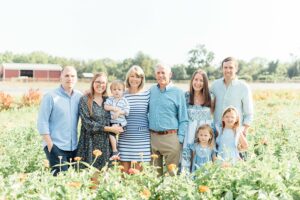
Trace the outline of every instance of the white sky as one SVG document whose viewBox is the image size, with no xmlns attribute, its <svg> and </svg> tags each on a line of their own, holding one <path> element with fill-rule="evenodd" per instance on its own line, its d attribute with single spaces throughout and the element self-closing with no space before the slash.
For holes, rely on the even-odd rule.
<svg viewBox="0 0 300 200">
<path fill-rule="evenodd" d="M 187 62 L 187 52 L 198 44 L 205 44 L 207 48 L 215 53 L 217 62 L 228 56 L 233 56 L 247 60 L 257 56 L 272 59 L 291 60 L 290 52 L 300 56 L 300 1 L 296 0 L 154 0 L 28 0 L 0 0 L 0 52 L 9 51 L 16 53 L 28 53 L 39 50 L 52 55 L 78 59 L 92 59 L 108 57 L 119 61 L 129 57 L 134 57 L 139 50 L 168 64 L 177 64 Z"/>
</svg>

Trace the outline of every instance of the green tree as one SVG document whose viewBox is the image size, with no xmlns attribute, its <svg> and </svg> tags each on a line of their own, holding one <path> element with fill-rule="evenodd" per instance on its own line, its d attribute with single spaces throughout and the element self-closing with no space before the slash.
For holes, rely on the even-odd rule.
<svg viewBox="0 0 300 200">
<path fill-rule="evenodd" d="M 205 45 L 199 44 L 201 45 L 198 45 L 194 48 L 189 51 L 188 54 L 189 57 L 188 60 L 187 74 L 190 75 L 198 68 L 200 68 L 204 70 L 209 67 L 210 67 L 214 59 L 214 53 L 206 49 Z"/>
<path fill-rule="evenodd" d="M 174 65 L 172 68 L 172 72 L 173 74 L 172 79 L 177 80 L 185 80 L 189 77 L 188 76 L 186 72 L 186 66 L 184 64 L 180 64 L 178 65 Z"/>
<path fill-rule="evenodd" d="M 154 79 L 154 67 L 157 63 L 157 60 L 153 59 L 149 56 L 140 51 L 141 52 L 138 52 L 134 59 L 134 60 L 133 64 L 138 65 L 144 70 L 145 75 L 147 79 Z"/>
</svg>

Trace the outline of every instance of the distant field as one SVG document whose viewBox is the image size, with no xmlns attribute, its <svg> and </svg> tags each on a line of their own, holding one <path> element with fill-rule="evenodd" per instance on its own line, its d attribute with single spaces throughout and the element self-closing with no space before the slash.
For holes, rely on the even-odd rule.
<svg viewBox="0 0 300 200">
<path fill-rule="evenodd" d="M 44 93 L 56 87 L 60 83 L 56 82 L 0 82 L 0 91 L 2 91 L 8 93 L 12 95 L 19 95 L 24 93 L 30 89 L 31 88 L 35 89 L 39 89 Z M 250 83 L 250 87 L 254 90 L 280 90 L 284 89 L 295 90 L 300 90 L 300 83 Z M 91 83 L 87 82 L 78 82 L 76 86 L 76 88 L 82 91 L 84 91 L 88 89 Z M 175 85 L 176 85 L 184 90 L 188 90 L 189 85 L 188 84 L 190 83 L 181 83 L 183 82 L 177 83 L 175 81 Z M 147 83 L 145 87 L 146 89 L 150 87 L 154 83 Z"/>
</svg>

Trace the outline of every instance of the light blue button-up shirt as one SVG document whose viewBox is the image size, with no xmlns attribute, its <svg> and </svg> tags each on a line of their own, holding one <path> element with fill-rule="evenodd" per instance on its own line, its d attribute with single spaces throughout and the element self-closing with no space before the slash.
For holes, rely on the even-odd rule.
<svg viewBox="0 0 300 200">
<path fill-rule="evenodd" d="M 71 96 L 68 95 L 61 86 L 60 87 L 44 95 L 40 108 L 38 116 L 38 120 L 37 124 L 38 130 L 41 135 L 49 134 L 54 144 L 60 149 L 66 151 L 74 151 L 77 147 L 77 129 L 79 117 L 79 105 L 80 97 L 82 96 L 81 92 L 74 90 L 73 91 Z M 42 145 L 46 146 L 45 140 Z"/>
<path fill-rule="evenodd" d="M 215 124 L 220 126 L 222 123 L 222 114 L 225 109 L 229 106 L 233 106 L 239 111 L 241 125 L 250 125 L 253 119 L 253 105 L 252 94 L 250 89 L 248 85 L 243 81 L 236 79 L 232 80 L 232 82 L 226 87 L 224 80 L 224 77 L 213 82 L 211 87 L 211 91 L 215 97 L 215 101 L 214 120 Z"/>
<path fill-rule="evenodd" d="M 162 92 L 157 84 L 151 87 L 150 92 L 149 115 L 149 128 L 156 131 L 174 130 L 175 129 L 177 130 L 178 138 L 180 143 L 183 143 L 185 133 L 187 129 L 188 119 L 187 110 L 184 92 L 180 89 L 176 87 L 171 83 L 165 88 Z"/>
</svg>

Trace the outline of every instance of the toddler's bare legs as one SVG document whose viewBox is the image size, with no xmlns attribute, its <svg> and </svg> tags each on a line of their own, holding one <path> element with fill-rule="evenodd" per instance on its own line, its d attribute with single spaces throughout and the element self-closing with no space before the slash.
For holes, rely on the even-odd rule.
<svg viewBox="0 0 300 200">
<path fill-rule="evenodd" d="M 115 136 L 111 135 L 109 135 L 109 139 L 112 147 L 113 152 L 117 152 L 118 151 L 117 148 L 117 141 Z"/>
</svg>

